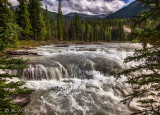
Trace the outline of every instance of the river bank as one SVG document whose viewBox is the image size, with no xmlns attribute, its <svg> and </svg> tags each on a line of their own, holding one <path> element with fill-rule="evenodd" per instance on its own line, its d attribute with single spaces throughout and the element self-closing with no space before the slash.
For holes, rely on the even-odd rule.
<svg viewBox="0 0 160 115">
<path fill-rule="evenodd" d="M 21 53 L 19 54 L 13 53 L 17 50 L 23 50 L 27 49 L 25 50 L 34 49 L 35 47 L 49 45 L 54 44 L 52 45 L 56 44 L 58 48 L 59 47 L 68 47 L 70 45 L 75 45 L 73 44 L 78 45 L 89 45 L 93 44 L 91 45 L 96 44 L 94 45 L 99 44 L 108 43 L 106 42 L 93 42 L 77 41 L 42 41 L 28 40 L 29 41 L 25 40 L 21 40 L 20 42 L 19 40 L 16 46 L 17 47 L 10 48 L 6 48 L 4 51 L 5 54 L 14 55 L 14 54 L 16 55 L 23 55 L 23 53 L 21 54 Z M 132 43 L 130 42 L 125 42 L 116 41 L 112 42 L 108 42 L 111 43 Z M 0 57 L 1 55 L 3 56 L 2 52 L 1 54 L 0 52 Z M 29 55 L 26 53 L 24 53 L 24 55 Z"/>
</svg>

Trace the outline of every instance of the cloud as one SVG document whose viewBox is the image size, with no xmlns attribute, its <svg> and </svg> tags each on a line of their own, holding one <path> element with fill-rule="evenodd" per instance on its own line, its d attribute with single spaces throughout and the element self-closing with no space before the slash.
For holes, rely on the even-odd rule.
<svg viewBox="0 0 160 115">
<path fill-rule="evenodd" d="M 71 12 L 83 13 L 92 15 L 93 14 L 106 14 L 117 11 L 118 10 L 123 7 L 127 4 L 129 4 L 127 3 L 134 0 L 61 0 L 62 2 L 62 8 L 63 14 L 67 14 Z M 58 6 L 58 1 L 56 0 L 43 0 L 42 2 L 44 9 L 46 4 L 47 5 L 49 10 L 50 11 L 57 12 Z M 16 5 L 18 2 L 15 0 L 8 0 L 14 5 Z"/>
<path fill-rule="evenodd" d="M 13 6 L 17 6 L 19 4 L 17 0 L 9 0 L 7 1 L 11 2 Z"/>
<path fill-rule="evenodd" d="M 64 14 L 71 13 L 69 12 L 74 12 L 90 14 L 100 13 L 101 14 L 106 14 L 112 12 L 114 12 L 118 10 L 124 6 L 125 4 L 125 2 L 121 0 L 62 0 L 62 10 Z M 57 9 L 58 4 L 57 0 L 44 0 L 43 3 L 44 5 L 48 5 L 49 6 L 49 10 L 52 11 L 56 12 L 58 8 Z"/>
</svg>

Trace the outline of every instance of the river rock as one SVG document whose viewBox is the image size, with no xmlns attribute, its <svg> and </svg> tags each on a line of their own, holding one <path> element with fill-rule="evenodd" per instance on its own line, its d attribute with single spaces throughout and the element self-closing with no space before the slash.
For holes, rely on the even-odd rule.
<svg viewBox="0 0 160 115">
<path fill-rule="evenodd" d="M 28 49 L 26 50 L 31 49 L 37 49 L 34 47 L 20 47 L 20 49 Z"/>
<path fill-rule="evenodd" d="M 69 45 L 67 44 L 63 44 L 59 45 L 54 46 L 56 47 L 69 47 Z"/>
<path fill-rule="evenodd" d="M 5 52 L 5 54 L 14 55 L 38 55 L 38 53 L 31 52 L 27 51 L 9 51 Z"/>
<path fill-rule="evenodd" d="M 30 94 L 25 94 L 27 95 L 23 95 L 13 96 L 12 99 L 14 99 L 10 102 L 16 104 L 20 104 L 27 105 L 30 101 Z"/>
<path fill-rule="evenodd" d="M 1 68 L 0 70 L 0 74 L 5 74 L 7 72 L 4 72 Z"/>
<path fill-rule="evenodd" d="M 97 44 L 104 44 L 101 42 L 56 42 L 52 44 L 65 45 L 73 45 L 71 44 L 78 45 L 84 45 Z"/>
</svg>

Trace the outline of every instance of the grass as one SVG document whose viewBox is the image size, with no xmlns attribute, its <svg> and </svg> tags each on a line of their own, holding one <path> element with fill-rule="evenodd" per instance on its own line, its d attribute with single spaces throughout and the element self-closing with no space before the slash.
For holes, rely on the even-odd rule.
<svg viewBox="0 0 160 115">
<path fill-rule="evenodd" d="M 12 48 L 6 48 L 5 51 L 17 50 L 22 48 L 35 47 L 42 45 L 47 45 L 53 43 L 53 41 L 39 41 L 31 40 L 25 41 L 27 40 L 20 40 L 22 41 L 18 41 L 16 44 L 16 47 Z"/>
<path fill-rule="evenodd" d="M 24 48 L 28 48 L 37 47 L 43 45 L 56 44 L 56 43 L 59 44 L 68 43 L 72 42 L 76 43 L 77 42 L 81 42 L 79 41 L 43 41 L 29 40 L 21 40 L 16 43 L 16 47 L 12 47 L 14 48 L 10 47 L 6 48 L 4 51 L 4 52 L 9 51 L 18 50 Z"/>
<path fill-rule="evenodd" d="M 140 40 L 139 39 L 136 39 L 132 40 L 132 43 L 140 43 Z"/>
<path fill-rule="evenodd" d="M 31 40 L 27 41 L 25 40 L 22 40 L 21 42 L 20 40 L 17 47 L 21 48 L 19 47 L 36 47 L 42 45 L 46 45 L 52 42 L 50 41 L 39 41 Z"/>
</svg>

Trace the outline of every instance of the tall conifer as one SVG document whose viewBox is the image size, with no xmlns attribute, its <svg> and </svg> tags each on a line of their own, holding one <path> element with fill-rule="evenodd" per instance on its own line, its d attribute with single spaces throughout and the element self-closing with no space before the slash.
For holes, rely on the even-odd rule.
<svg viewBox="0 0 160 115">
<path fill-rule="evenodd" d="M 12 47 L 15 46 L 16 41 L 17 43 L 18 38 L 18 34 L 17 30 L 20 31 L 20 29 L 18 25 L 13 22 L 13 13 L 11 9 L 12 6 L 11 3 L 8 2 L 8 0 L 0 0 L 0 50 L 3 50 L 5 47 L 12 46 Z"/>
<path fill-rule="evenodd" d="M 79 16 L 76 12 L 75 17 L 75 24 L 76 36 L 76 40 L 79 40 L 80 36 L 79 30 L 80 32 L 80 25 Z"/>
<path fill-rule="evenodd" d="M 23 31 L 22 29 L 22 36 L 23 38 L 21 39 L 26 39 L 26 40 L 31 37 L 32 33 L 33 35 L 32 28 L 30 22 L 28 8 L 27 9 L 28 1 L 26 0 L 18 0 L 19 4 L 19 8 L 17 10 L 17 16 L 18 14 L 17 22 L 20 27 L 22 27 Z"/>
<path fill-rule="evenodd" d="M 44 39 L 48 40 L 51 39 L 51 31 L 49 17 L 48 9 L 47 4 L 45 9 L 44 16 L 44 20 L 46 27 L 46 33 L 47 31 L 46 38 Z"/>
<path fill-rule="evenodd" d="M 5 73 L 0 73 L 0 115 L 9 115 L 12 110 L 16 111 L 12 114 L 21 114 L 16 112 L 21 109 L 21 106 L 16 104 L 11 103 L 12 99 L 11 100 L 11 96 L 16 95 L 14 96 L 26 93 L 30 90 L 26 88 L 23 89 L 19 87 L 23 85 L 23 83 L 21 82 L 12 82 L 6 83 L 8 82 L 5 78 L 19 77 L 17 76 L 19 75 L 10 75 L 4 72 Z M 13 43 L 14 39 L 16 39 L 15 33 L 16 35 L 15 28 L 12 28 L 16 25 L 13 22 L 13 14 L 11 8 L 12 7 L 11 3 L 8 2 L 8 0 L 0 0 L 0 38 L 0 53 L 11 43 Z M 7 57 L 1 56 L 0 57 L 0 70 L 1 70 L 9 69 L 14 70 L 22 69 L 28 66 L 26 66 L 26 61 L 24 61 L 20 59 L 11 59 Z M 7 113 L 6 111 L 7 109 Z"/>
<path fill-rule="evenodd" d="M 126 82 L 132 85 L 133 89 L 133 91 L 128 95 L 126 97 L 122 102 L 129 105 L 135 99 L 141 108 L 140 110 L 135 112 L 134 114 L 141 115 L 160 115 L 160 64 L 160 39 L 159 41 L 160 35 L 160 23 L 158 23 L 158 24 L 151 28 L 151 25 L 150 27 L 146 27 L 141 30 L 139 35 L 139 30 L 136 36 L 140 37 L 141 41 L 142 39 L 143 48 L 144 49 L 136 51 L 134 56 L 130 57 L 128 57 L 125 61 L 126 63 L 135 61 L 139 61 L 142 62 L 138 65 L 128 68 L 118 75 L 120 78 L 120 75 L 124 75 L 128 78 Z M 160 20 L 160 1 L 158 0 L 137 0 L 141 2 L 146 6 L 150 7 L 151 8 L 147 11 L 143 12 L 141 15 L 136 18 L 135 23 L 135 24 L 137 28 L 137 24 L 144 22 L 148 19 L 154 21 Z M 147 43 L 149 43 L 153 45 L 153 46 L 149 48 L 147 47 Z"/>
<path fill-rule="evenodd" d="M 41 5 L 42 7 L 41 0 L 29 0 L 29 8 L 30 18 L 31 24 L 33 31 L 34 37 L 33 35 L 35 41 L 36 40 L 44 40 L 46 33 L 46 29 L 45 24 L 43 20 L 42 14 L 42 10 Z"/>
<path fill-rule="evenodd" d="M 59 0 L 58 11 L 58 21 L 57 19 L 58 29 L 57 27 L 58 31 L 58 39 L 62 41 L 63 39 L 63 16 L 61 8 L 61 0 Z"/>
</svg>

